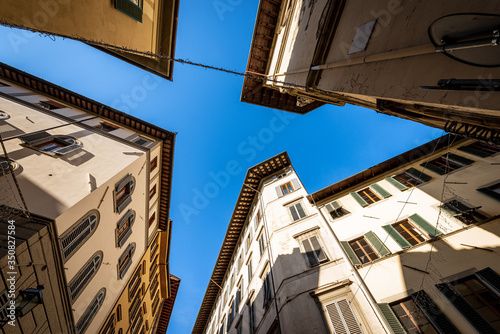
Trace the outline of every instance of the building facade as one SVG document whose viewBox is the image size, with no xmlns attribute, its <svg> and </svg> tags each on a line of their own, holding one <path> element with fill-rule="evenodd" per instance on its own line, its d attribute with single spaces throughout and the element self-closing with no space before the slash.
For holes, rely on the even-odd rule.
<svg viewBox="0 0 500 334">
<path fill-rule="evenodd" d="M 500 333 L 500 264 L 498 260 L 500 243 L 500 181 L 499 177 L 500 147 L 447 135 L 344 180 L 309 195 L 309 202 L 319 208 L 323 217 L 328 221 L 350 260 L 364 280 L 395 333 Z"/>
<path fill-rule="evenodd" d="M 452 5 L 430 1 L 413 2 L 396 0 L 364 1 L 358 0 L 320 1 L 279 1 L 261 0 L 259 6 L 246 73 L 253 76 L 245 78 L 241 97 L 242 101 L 302 114 L 306 113 L 325 103 L 337 105 L 351 104 L 366 107 L 386 114 L 411 120 L 457 133 L 477 134 L 477 128 L 490 130 L 480 139 L 497 140 L 500 124 L 496 78 L 500 75 L 498 56 L 500 52 L 497 41 L 500 7 L 496 1 L 483 1 L 480 5 L 466 1 L 455 1 Z"/>
<path fill-rule="evenodd" d="M 34 1 L 4 1 L 0 15 L 0 24 L 63 37 L 76 39 L 85 42 L 143 69 L 172 81 L 173 69 L 173 63 L 165 58 L 154 57 L 144 54 L 133 53 L 136 51 L 157 54 L 161 54 L 167 57 L 174 57 L 179 5 L 179 0 L 156 0 L 152 1 L 134 0 L 128 0 L 73 2 L 65 0 Z M 13 45 L 23 45 L 23 38 L 12 36 Z"/>
<path fill-rule="evenodd" d="M 156 280 L 153 291 L 159 305 L 170 296 L 168 261 L 171 225 L 169 214 L 175 134 L 8 66 L 0 63 L 0 108 L 2 112 L 1 133 L 3 147 L 1 160 L 8 163 L 7 173 L 2 180 L 2 188 L 9 186 L 13 189 L 13 198 L 2 197 L 3 205 L 9 206 L 13 203 L 23 203 L 22 210 L 45 220 L 50 228 L 55 266 L 63 269 L 59 278 L 60 298 L 68 311 L 66 327 L 58 331 L 52 327 L 46 332 L 97 333 L 120 298 L 133 282 L 137 282 L 137 268 L 144 264 L 145 257 L 155 255 L 148 263 L 146 274 Z M 143 291 L 141 303 L 146 303 L 150 311 L 153 300 L 143 299 L 147 294 Z M 149 314 L 150 333 L 158 316 L 154 317 Z M 135 284 L 131 287 L 136 292 L 138 288 Z M 26 273 L 21 270 L 21 279 Z M 37 287 L 32 281 L 30 287 Z"/>
<path fill-rule="evenodd" d="M 343 315 L 353 321 L 345 325 L 349 330 L 358 325 L 368 333 L 381 333 L 386 331 L 384 320 L 369 296 L 369 292 L 360 284 L 351 264 L 344 258 L 340 246 L 335 246 L 333 235 L 315 207 L 306 200 L 307 193 L 294 170 L 286 152 L 249 169 L 244 182 L 238 201 L 192 333 L 216 334 L 230 333 L 330 333 L 336 323 L 335 316 Z"/>
</svg>

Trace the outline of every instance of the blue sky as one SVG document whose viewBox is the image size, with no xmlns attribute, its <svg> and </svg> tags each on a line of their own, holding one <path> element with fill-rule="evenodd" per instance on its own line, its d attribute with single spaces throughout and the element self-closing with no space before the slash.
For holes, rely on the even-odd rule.
<svg viewBox="0 0 500 334">
<path fill-rule="evenodd" d="M 0 27 L 0 61 L 116 108 L 174 132 L 178 132 L 175 150 L 171 215 L 174 223 L 170 264 L 171 272 L 182 279 L 168 333 L 190 333 L 196 317 L 247 169 L 283 151 L 287 151 L 297 172 L 308 191 L 313 192 L 412 148 L 442 135 L 442 131 L 354 106 L 339 107 L 324 106 L 304 116 L 300 116 L 239 102 L 243 78 L 234 75 L 178 64 L 174 65 L 174 82 L 166 81 L 81 43 L 58 38 L 54 41 L 31 33 Z M 195 1 L 181 0 L 177 36 L 176 57 L 244 72 L 248 56 L 258 2 L 238 0 Z M 228 175 L 215 187 L 214 177 Z M 203 201 L 198 193 L 210 195 Z"/>
</svg>

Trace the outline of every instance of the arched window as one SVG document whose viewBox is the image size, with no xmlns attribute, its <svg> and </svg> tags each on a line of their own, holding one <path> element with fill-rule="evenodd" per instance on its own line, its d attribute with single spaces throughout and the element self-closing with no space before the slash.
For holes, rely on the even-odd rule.
<svg viewBox="0 0 500 334">
<path fill-rule="evenodd" d="M 117 224 L 116 233 L 116 245 L 121 248 L 131 234 L 132 232 L 131 228 L 134 223 L 135 219 L 135 211 L 129 209 L 127 212 L 120 220 Z"/>
<path fill-rule="evenodd" d="M 103 253 L 101 251 L 97 251 L 91 258 L 82 268 L 73 279 L 69 282 L 69 292 L 72 303 L 75 301 L 93 277 L 97 272 L 102 262 L 103 257 Z"/>
<path fill-rule="evenodd" d="M 59 155 L 65 155 L 75 151 L 82 148 L 83 144 L 74 138 L 73 137 L 58 135 L 54 136 L 44 131 L 33 133 L 18 137 L 23 141 L 25 145 L 32 148 L 46 153 L 52 155 L 56 154 Z"/>
<path fill-rule="evenodd" d="M 99 221 L 99 214 L 97 210 L 92 210 L 78 222 L 74 225 L 60 237 L 60 241 L 61 249 L 63 256 L 63 260 L 65 261 L 71 257 L 87 239 L 89 239 L 95 231 L 98 225 Z"/>
<path fill-rule="evenodd" d="M 118 275 L 119 279 L 122 279 L 132 263 L 132 257 L 135 251 L 136 245 L 135 243 L 131 243 L 120 257 L 118 261 Z"/>
<path fill-rule="evenodd" d="M 95 316 L 102 305 L 106 294 L 106 289 L 102 288 L 96 295 L 87 308 L 81 317 L 76 325 L 76 330 L 77 334 L 81 334 L 85 332 Z"/>
</svg>

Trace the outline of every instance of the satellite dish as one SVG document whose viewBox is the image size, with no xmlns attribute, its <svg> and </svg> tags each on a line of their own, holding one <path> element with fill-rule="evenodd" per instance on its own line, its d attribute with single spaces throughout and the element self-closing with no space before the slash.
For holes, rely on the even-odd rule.
<svg viewBox="0 0 500 334">
<path fill-rule="evenodd" d="M 474 66 L 489 67 L 500 67 L 500 15 L 480 14 L 469 14 L 455 14 L 443 17 L 436 20 L 430 25 L 428 30 L 429 36 L 432 42 L 436 47 L 436 51 L 442 52 L 449 57 L 461 62 Z"/>
</svg>

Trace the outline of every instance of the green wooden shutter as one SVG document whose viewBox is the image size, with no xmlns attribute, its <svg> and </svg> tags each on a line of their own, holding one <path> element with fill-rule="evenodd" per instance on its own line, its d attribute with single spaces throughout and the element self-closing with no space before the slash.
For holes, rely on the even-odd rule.
<svg viewBox="0 0 500 334">
<path fill-rule="evenodd" d="M 398 189 L 402 191 L 408 189 L 408 187 L 402 184 L 395 179 L 391 177 L 387 177 L 385 180 L 392 184 L 394 186 Z"/>
<path fill-rule="evenodd" d="M 390 327 L 392 331 L 393 334 L 404 334 L 408 333 L 406 331 L 399 321 L 398 318 L 387 303 L 379 303 L 377 305 L 383 316 Z"/>
<path fill-rule="evenodd" d="M 423 182 L 426 182 L 433 178 L 432 177 L 414 168 L 409 168 L 411 169 L 406 170 L 406 173 L 418 179 Z"/>
<path fill-rule="evenodd" d="M 387 247 L 381 242 L 374 232 L 370 231 L 364 235 L 365 237 L 373 247 L 373 249 L 381 256 L 379 257 L 383 257 L 391 253 Z"/>
<path fill-rule="evenodd" d="M 453 324 L 439 308 L 428 295 L 423 289 L 411 295 L 412 299 L 425 316 L 437 330 L 440 334 L 460 334 L 460 333 Z"/>
<path fill-rule="evenodd" d="M 468 165 L 473 163 L 474 161 L 458 155 L 450 153 L 447 154 L 448 159 L 456 162 L 463 165 Z"/>
<path fill-rule="evenodd" d="M 493 290 L 495 290 L 500 296 L 500 275 L 490 268 L 488 267 L 484 269 L 475 273 L 476 276 L 484 283 Z"/>
<path fill-rule="evenodd" d="M 446 171 L 437 166 L 433 165 L 432 161 L 428 161 L 421 164 L 421 166 L 425 167 L 425 168 L 434 172 L 440 175 L 442 175 L 446 174 Z"/>
<path fill-rule="evenodd" d="M 441 232 L 434 226 L 417 214 L 415 214 L 409 217 L 409 218 L 421 228 L 432 238 L 443 234 Z"/>
<path fill-rule="evenodd" d="M 142 18 L 143 12 L 142 8 L 133 3 L 132 1 L 128 0 L 115 0 L 115 8 L 129 16 L 134 19 L 142 23 Z"/>
<path fill-rule="evenodd" d="M 350 192 L 351 196 L 363 207 L 369 206 L 368 205 L 368 203 L 356 192 Z"/>
<path fill-rule="evenodd" d="M 436 284 L 437 288 L 448 300 L 463 316 L 479 333 L 497 333 L 493 327 L 489 323 L 448 283 Z"/>
<path fill-rule="evenodd" d="M 353 265 L 361 265 L 361 262 L 351 247 L 348 242 L 344 241 L 340 241 L 341 245 L 344 250 L 349 258 L 349 259 Z"/>
<path fill-rule="evenodd" d="M 379 185 L 375 183 L 375 184 L 370 185 L 371 189 L 372 188 L 379 194 L 384 198 L 386 198 L 392 196 L 392 195 Z"/>
<path fill-rule="evenodd" d="M 384 225 L 386 226 L 382 226 L 382 227 L 403 249 L 411 247 L 411 244 L 404 238 L 390 225 Z"/>
<path fill-rule="evenodd" d="M 479 150 L 475 148 L 467 146 L 461 146 L 463 147 L 459 147 L 458 150 L 465 152 L 481 157 L 487 157 L 495 153 L 491 152 L 488 152 Z"/>
</svg>

